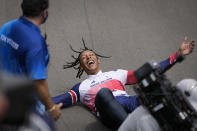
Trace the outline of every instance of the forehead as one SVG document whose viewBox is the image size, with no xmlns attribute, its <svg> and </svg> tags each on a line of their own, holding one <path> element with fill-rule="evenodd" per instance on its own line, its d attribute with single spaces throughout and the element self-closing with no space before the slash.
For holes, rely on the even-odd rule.
<svg viewBox="0 0 197 131">
<path fill-rule="evenodd" d="M 83 51 L 80 56 L 80 57 L 86 55 L 90 54 L 94 54 L 94 55 L 96 54 L 92 51 L 88 50 L 84 51 Z"/>
</svg>

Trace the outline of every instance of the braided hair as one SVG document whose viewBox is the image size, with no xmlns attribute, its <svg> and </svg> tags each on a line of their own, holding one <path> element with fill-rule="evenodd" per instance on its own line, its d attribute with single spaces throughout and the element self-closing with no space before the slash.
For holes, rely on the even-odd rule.
<svg viewBox="0 0 197 131">
<path fill-rule="evenodd" d="M 105 58 L 109 58 L 111 57 L 107 56 L 100 55 L 96 53 L 95 53 L 96 52 L 86 46 L 84 39 L 82 37 L 83 48 L 79 48 L 81 49 L 78 51 L 74 49 L 73 48 L 71 45 L 69 45 L 71 50 L 75 53 L 79 54 L 78 55 L 78 57 L 76 57 L 73 55 L 70 56 L 75 60 L 72 62 L 67 62 L 67 64 L 63 65 L 63 69 L 71 68 L 75 68 L 73 69 L 78 70 L 76 77 L 76 78 L 80 78 L 84 71 L 84 69 L 83 71 L 80 67 L 80 56 L 83 52 L 88 50 L 94 52 L 94 54 L 97 56 L 95 57 Z"/>
</svg>

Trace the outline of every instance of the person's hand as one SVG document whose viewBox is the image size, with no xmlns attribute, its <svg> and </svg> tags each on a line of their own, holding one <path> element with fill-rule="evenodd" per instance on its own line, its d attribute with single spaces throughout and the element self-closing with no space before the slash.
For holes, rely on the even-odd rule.
<svg viewBox="0 0 197 131">
<path fill-rule="evenodd" d="M 188 42 L 188 38 L 186 37 L 185 36 L 184 40 L 181 45 L 178 51 L 178 55 L 188 55 L 193 51 L 195 44 L 194 46 L 194 41 L 192 41 Z"/>
<path fill-rule="evenodd" d="M 52 108 L 47 111 L 50 113 L 54 120 L 56 120 L 60 117 L 61 113 L 61 109 L 59 108 L 61 108 L 63 104 L 61 103 L 57 104 L 54 104 Z"/>
</svg>

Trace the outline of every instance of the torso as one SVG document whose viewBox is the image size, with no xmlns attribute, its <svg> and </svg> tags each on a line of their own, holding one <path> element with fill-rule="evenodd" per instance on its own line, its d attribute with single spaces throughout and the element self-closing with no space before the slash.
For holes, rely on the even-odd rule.
<svg viewBox="0 0 197 131">
<path fill-rule="evenodd" d="M 80 97 L 80 101 L 86 105 L 91 109 L 89 110 L 95 111 L 94 106 L 95 103 L 94 103 L 96 95 L 101 88 L 107 88 L 111 90 L 114 96 L 128 95 L 125 90 L 124 84 L 125 86 L 125 84 L 127 71 L 123 70 L 118 70 L 120 71 L 114 71 L 106 72 L 104 73 L 100 72 L 96 75 L 94 76 L 90 76 L 80 84 L 79 89 Z"/>
</svg>

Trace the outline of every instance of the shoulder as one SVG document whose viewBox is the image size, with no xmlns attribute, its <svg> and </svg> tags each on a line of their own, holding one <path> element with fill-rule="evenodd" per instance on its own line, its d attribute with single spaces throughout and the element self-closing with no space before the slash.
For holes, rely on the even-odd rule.
<svg viewBox="0 0 197 131">
<path fill-rule="evenodd" d="M 45 41 L 41 34 L 40 35 L 40 31 L 38 29 L 36 30 L 30 26 L 27 25 L 21 22 L 20 19 L 16 19 L 18 20 L 13 20 L 8 22 L 3 25 L 1 29 L 1 33 L 6 34 L 6 36 L 11 37 L 11 39 L 13 39 L 16 43 L 20 43 L 20 45 L 23 45 L 28 48 L 32 48 L 42 46 L 42 43 L 45 43 Z"/>
<path fill-rule="evenodd" d="M 79 86 L 82 87 L 80 86 L 85 86 L 91 81 L 88 79 L 83 80 L 82 83 L 81 81 Z"/>
<path fill-rule="evenodd" d="M 5 32 L 6 34 L 10 32 L 12 30 L 16 30 L 13 28 L 17 27 L 18 20 L 13 20 L 11 21 L 10 21 L 2 25 L 1 30 L 1 32 Z"/>
<path fill-rule="evenodd" d="M 75 85 L 75 86 L 79 88 L 79 90 L 81 90 L 85 89 L 89 87 L 92 81 L 93 80 L 87 79 L 86 79 L 81 82 Z"/>
<path fill-rule="evenodd" d="M 18 33 L 19 36 L 18 37 L 22 39 L 27 43 L 30 45 L 28 46 L 39 46 L 43 44 L 41 43 L 45 43 L 45 41 L 42 35 L 41 34 L 40 28 L 32 23 L 28 22 L 29 21 L 24 20 L 21 18 L 19 18 L 16 23 L 17 23 L 16 32 L 14 33 Z"/>
<path fill-rule="evenodd" d="M 3 25 L 3 27 L 7 27 L 6 26 L 18 24 L 20 22 L 16 19 L 14 20 L 9 21 Z"/>
<path fill-rule="evenodd" d="M 111 76 L 117 79 L 121 79 L 124 78 L 124 80 L 127 76 L 128 72 L 129 71 L 121 69 L 117 69 L 109 72 L 106 72 L 108 76 Z"/>
<path fill-rule="evenodd" d="M 81 82 L 80 82 L 76 84 L 75 84 L 72 89 L 79 89 L 79 87 L 81 84 Z"/>
<path fill-rule="evenodd" d="M 115 70 L 107 72 L 104 73 L 127 73 L 129 71 L 122 69 L 115 69 Z"/>
</svg>

